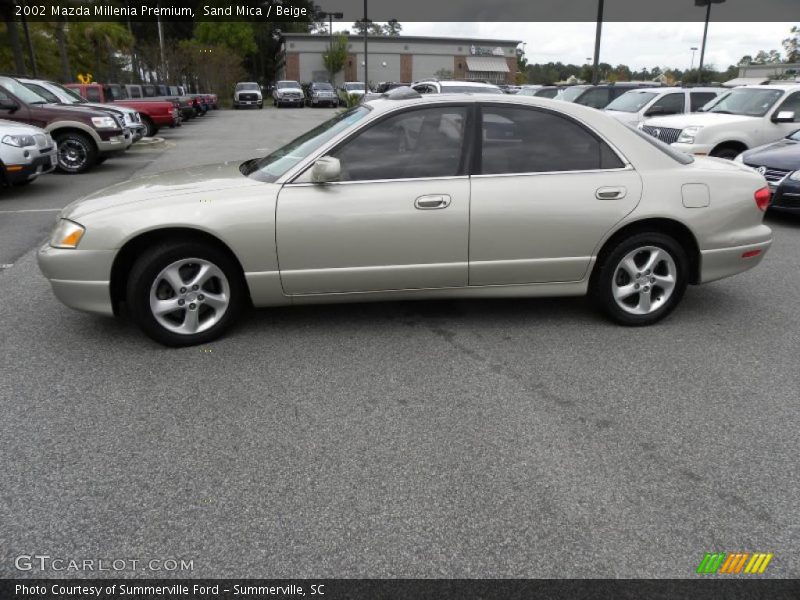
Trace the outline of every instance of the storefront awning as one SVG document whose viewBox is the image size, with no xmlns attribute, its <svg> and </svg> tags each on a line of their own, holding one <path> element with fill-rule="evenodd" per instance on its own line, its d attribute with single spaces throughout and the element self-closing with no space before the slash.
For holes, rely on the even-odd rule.
<svg viewBox="0 0 800 600">
<path fill-rule="evenodd" d="M 499 57 L 473 56 L 468 56 L 466 60 L 468 70 L 472 72 L 491 72 L 506 73 L 510 72 L 505 58 Z"/>
</svg>

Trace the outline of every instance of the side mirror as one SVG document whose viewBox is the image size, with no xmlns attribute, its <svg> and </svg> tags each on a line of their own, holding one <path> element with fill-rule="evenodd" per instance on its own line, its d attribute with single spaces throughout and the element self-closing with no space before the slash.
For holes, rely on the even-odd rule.
<svg viewBox="0 0 800 600">
<path fill-rule="evenodd" d="M 793 111 L 780 111 L 772 118 L 773 122 L 778 123 L 789 123 L 794 122 L 796 113 Z"/>
<path fill-rule="evenodd" d="M 312 169 L 312 182 L 319 184 L 331 182 L 339 180 L 341 175 L 341 165 L 339 159 L 331 156 L 324 156 L 316 161 Z"/>
<path fill-rule="evenodd" d="M 19 107 L 17 103 L 13 100 L 9 99 L 0 99 L 0 110 L 7 110 L 12 112 L 16 111 Z"/>
</svg>

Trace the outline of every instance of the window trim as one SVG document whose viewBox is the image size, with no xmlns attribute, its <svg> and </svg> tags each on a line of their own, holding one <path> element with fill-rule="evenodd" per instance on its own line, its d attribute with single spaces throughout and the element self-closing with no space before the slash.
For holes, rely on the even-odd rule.
<svg viewBox="0 0 800 600">
<path fill-rule="evenodd" d="M 550 174 L 600 173 L 629 170 L 633 170 L 632 164 L 613 143 L 588 124 L 581 120 L 562 112 L 539 106 L 526 106 L 509 103 L 482 102 L 478 104 L 478 113 L 476 117 L 474 131 L 475 138 L 473 142 L 474 147 L 473 160 L 470 166 L 470 177 L 491 177 L 524 176 Z M 516 108 L 520 109 L 546 113 L 560 117 L 572 122 L 583 129 L 600 142 L 606 144 L 618 158 L 622 164 L 622 167 L 558 171 L 544 171 L 486 174 L 480 172 L 482 168 L 482 156 L 483 144 L 482 133 L 483 111 L 484 107 Z"/>
<path fill-rule="evenodd" d="M 434 108 L 466 108 L 466 121 L 458 172 L 454 175 L 429 177 L 376 179 L 351 181 L 328 182 L 324 185 L 331 185 L 432 180 L 463 178 L 469 177 L 473 151 L 473 138 L 470 134 L 477 129 L 476 122 L 476 103 L 464 101 L 462 102 L 446 102 L 419 104 L 405 106 L 397 110 L 389 111 L 363 124 L 344 138 L 334 140 L 306 163 L 295 166 L 296 172 L 284 174 L 287 180 L 283 185 L 304 186 L 317 184 L 296 181 L 315 163 L 318 158 L 332 154 L 372 127 L 378 125 L 384 121 L 402 114 Z"/>
</svg>

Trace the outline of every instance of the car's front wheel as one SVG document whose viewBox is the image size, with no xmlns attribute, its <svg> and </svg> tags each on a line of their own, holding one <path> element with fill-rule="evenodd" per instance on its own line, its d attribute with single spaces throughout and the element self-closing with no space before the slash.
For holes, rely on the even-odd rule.
<svg viewBox="0 0 800 600">
<path fill-rule="evenodd" d="M 95 165 L 97 156 L 97 149 L 92 139 L 84 133 L 70 131 L 65 133 L 61 133 L 54 136 L 57 144 L 57 153 L 58 169 L 64 173 L 73 174 L 77 174 L 85 172 Z"/>
<path fill-rule="evenodd" d="M 655 323 L 668 315 L 680 301 L 688 284 L 688 261 L 685 251 L 677 241 L 669 236 L 654 232 L 637 234 L 616 244 L 597 267 L 590 285 L 590 293 L 596 303 L 611 319 L 620 324 L 630 326 L 641 326 Z"/>
<path fill-rule="evenodd" d="M 127 302 L 132 317 L 149 337 L 167 346 L 187 346 L 210 342 L 224 333 L 237 318 L 244 303 L 245 288 L 239 267 L 228 254 L 211 245 L 188 241 L 167 243 L 157 246 L 142 254 L 134 264 L 129 276 L 127 287 Z"/>
</svg>

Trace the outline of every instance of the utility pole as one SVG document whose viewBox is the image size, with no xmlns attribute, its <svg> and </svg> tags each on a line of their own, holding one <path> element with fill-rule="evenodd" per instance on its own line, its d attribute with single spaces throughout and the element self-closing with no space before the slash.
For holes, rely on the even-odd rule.
<svg viewBox="0 0 800 600">
<path fill-rule="evenodd" d="M 722 3 L 726 0 L 695 0 L 695 6 L 706 6 L 706 13 L 703 38 L 701 49 L 698 78 L 698 83 L 702 83 L 705 49 L 706 49 L 707 35 L 711 11 L 711 3 Z"/>
<path fill-rule="evenodd" d="M 157 18 L 157 25 L 159 38 L 160 54 L 162 75 L 163 79 L 162 83 L 166 84 L 168 77 L 166 66 L 165 57 L 164 43 L 163 28 L 161 19 L 160 14 Z M 157 3 L 157 7 L 160 8 L 160 3 Z"/>
<path fill-rule="evenodd" d="M 365 94 L 369 91 L 368 64 L 368 31 L 369 27 L 368 12 L 368 0 L 364 0 L 364 72 Z"/>
<path fill-rule="evenodd" d="M 596 85 L 599 81 L 599 60 L 603 18 L 604 4 L 604 0 L 598 0 L 598 7 L 595 44 L 594 53 L 592 83 Z"/>
</svg>

